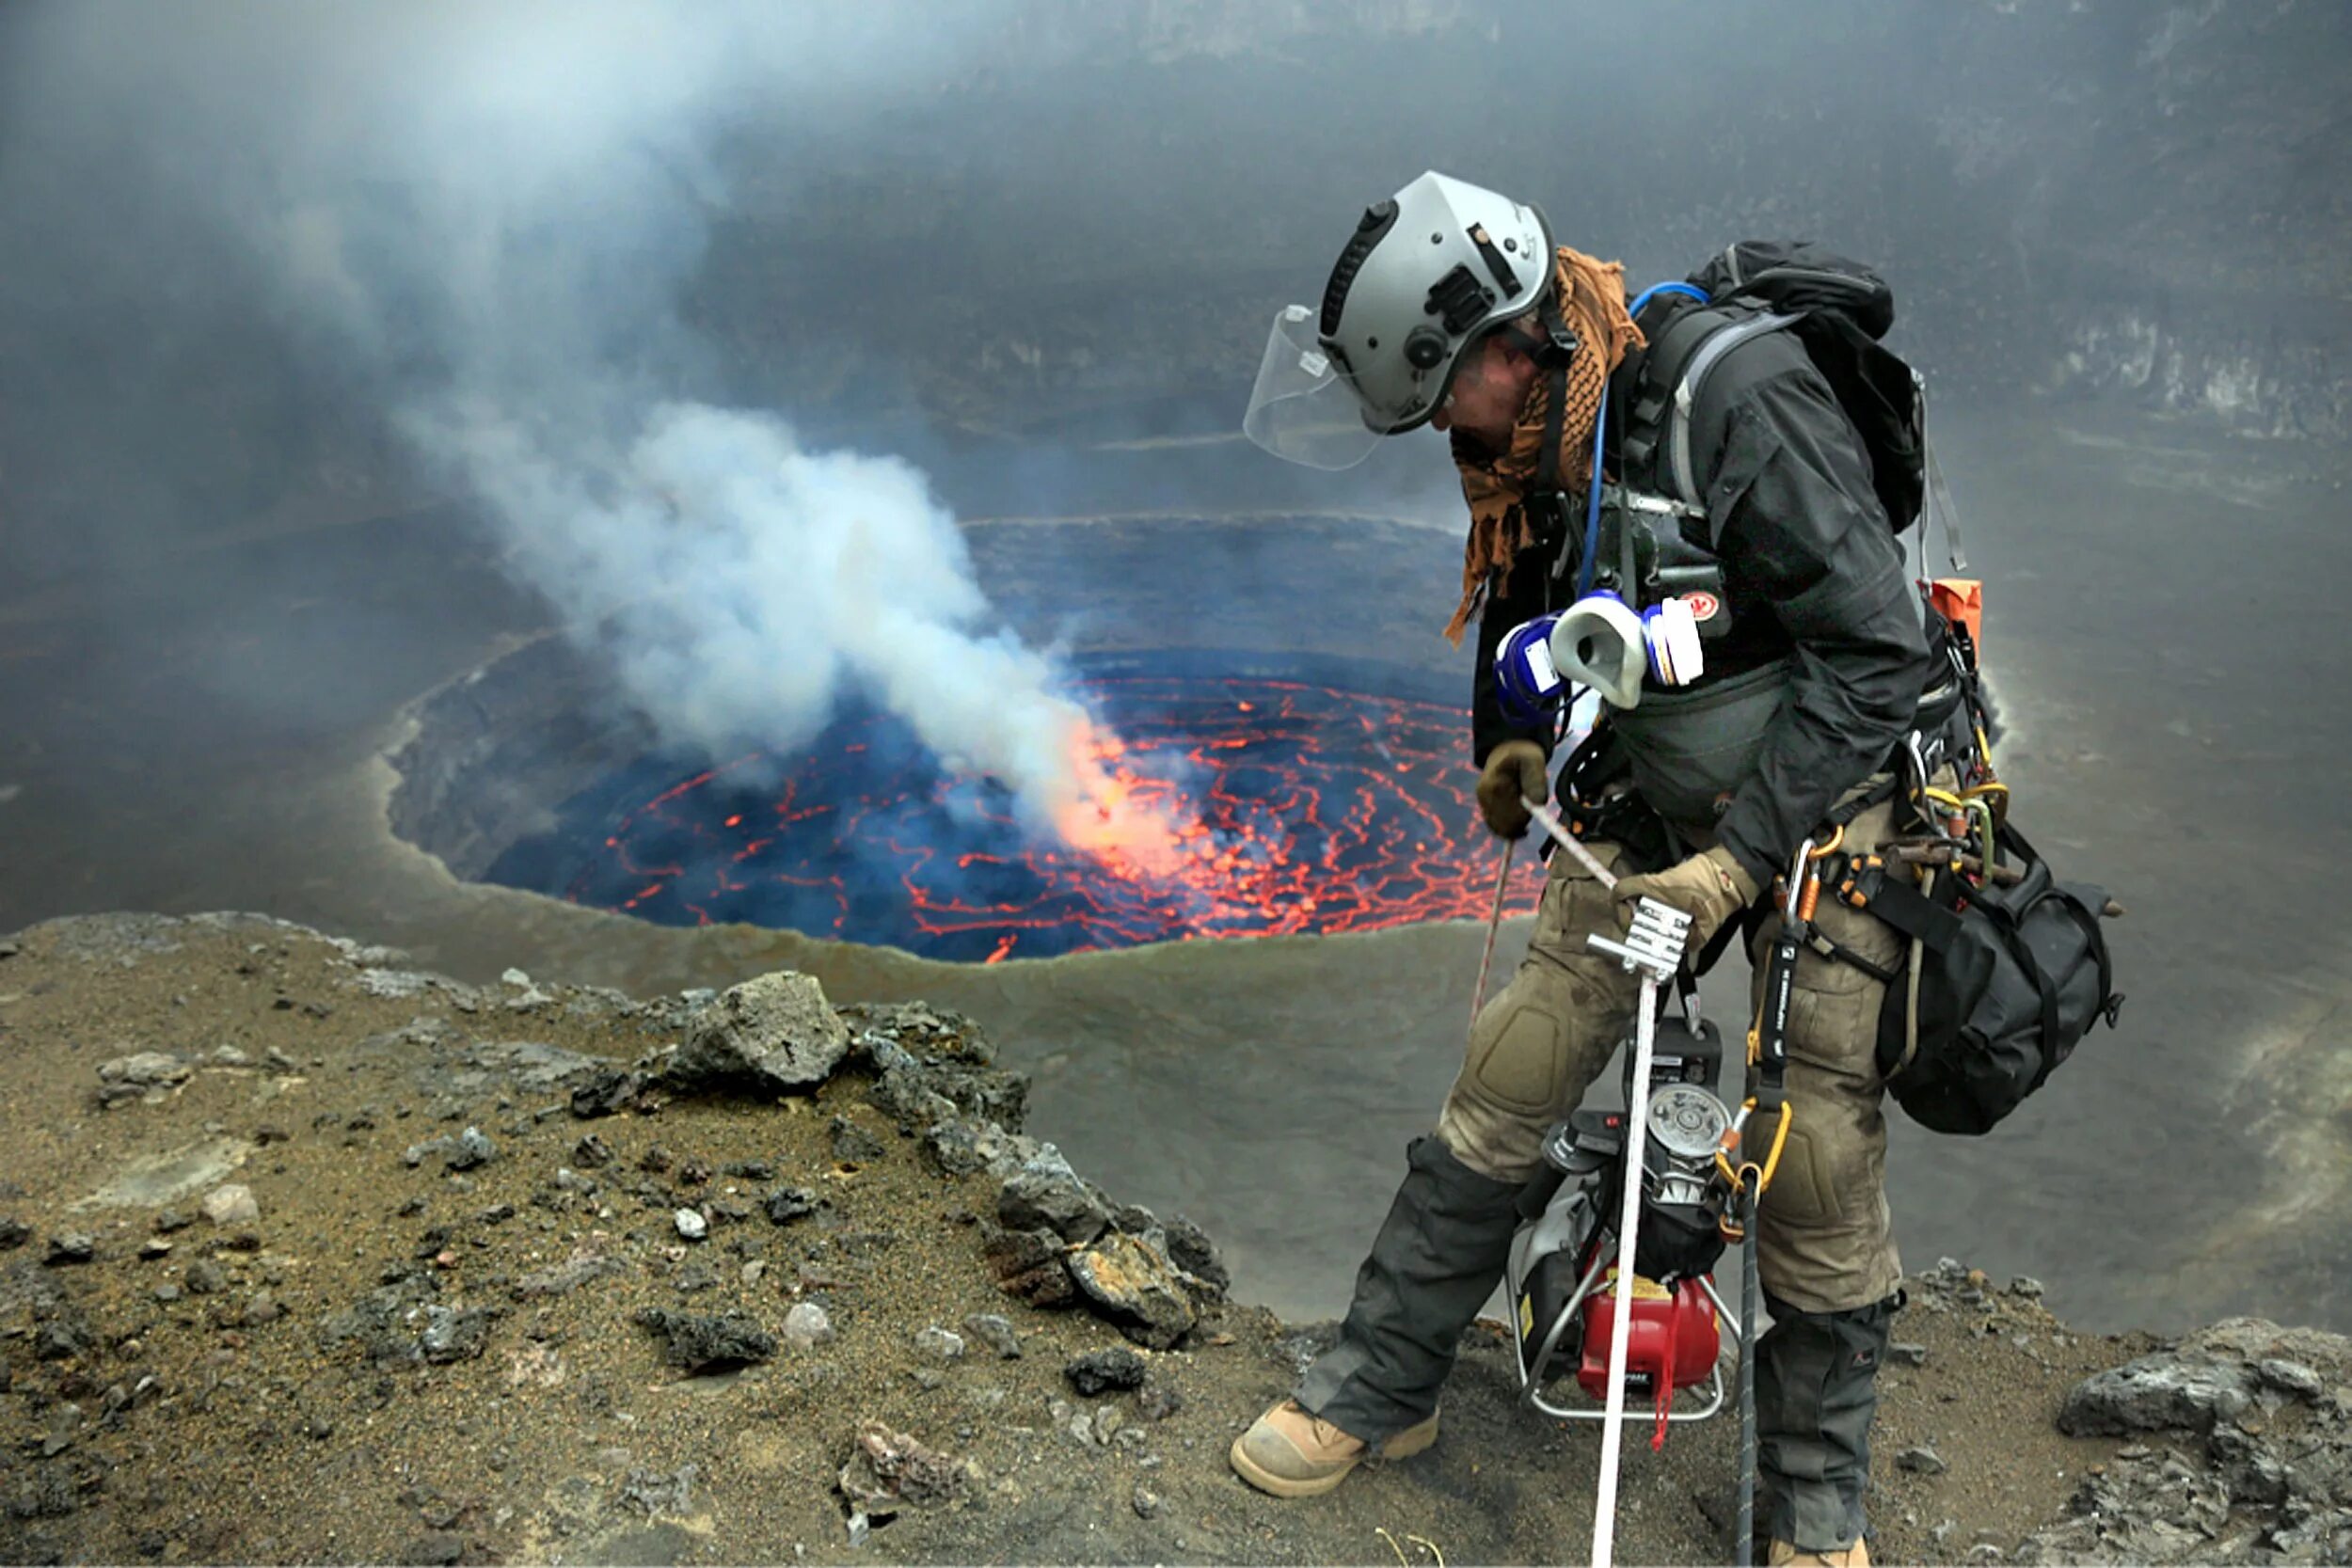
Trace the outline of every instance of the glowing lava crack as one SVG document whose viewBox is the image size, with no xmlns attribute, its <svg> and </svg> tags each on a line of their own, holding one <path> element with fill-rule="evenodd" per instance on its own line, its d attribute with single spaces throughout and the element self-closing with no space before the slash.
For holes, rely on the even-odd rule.
<svg viewBox="0 0 2352 1568">
<path fill-rule="evenodd" d="M 678 781 L 675 765 L 654 757 L 565 807 L 560 832 L 516 847 L 491 868 L 489 879 L 669 924 L 739 921 L 904 948 L 935 958 L 985 961 L 1172 940 L 1362 930 L 1485 913 L 1496 861 L 1493 841 L 1475 826 L 1464 713 L 1457 707 L 1272 680 L 1134 675 L 1086 682 L 1087 701 L 1113 735 L 1093 744 L 1094 801 L 1065 815 L 1063 846 L 1043 846 L 1018 824 L 1002 787 L 942 766 L 893 718 L 870 713 L 841 718 L 798 757 L 759 753 Z"/>
</svg>

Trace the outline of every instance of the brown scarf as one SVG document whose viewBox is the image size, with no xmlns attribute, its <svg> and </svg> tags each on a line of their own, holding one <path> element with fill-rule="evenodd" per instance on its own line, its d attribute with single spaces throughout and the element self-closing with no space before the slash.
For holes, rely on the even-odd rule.
<svg viewBox="0 0 2352 1568">
<path fill-rule="evenodd" d="M 1461 600 L 1444 634 L 1456 645 L 1484 603 L 1491 583 L 1505 583 L 1517 554 L 1533 542 L 1533 529 L 1521 501 L 1537 470 L 1550 398 L 1550 373 L 1538 375 L 1517 420 L 1509 450 L 1498 456 L 1455 432 L 1452 448 L 1471 515 L 1466 543 Z M 1565 245 L 1557 248 L 1553 285 L 1565 322 L 1581 345 L 1568 366 L 1557 475 L 1560 487 L 1574 494 L 1589 483 L 1594 426 L 1606 381 L 1629 348 L 1643 346 L 1644 337 L 1627 312 L 1621 262 L 1602 262 Z"/>
</svg>

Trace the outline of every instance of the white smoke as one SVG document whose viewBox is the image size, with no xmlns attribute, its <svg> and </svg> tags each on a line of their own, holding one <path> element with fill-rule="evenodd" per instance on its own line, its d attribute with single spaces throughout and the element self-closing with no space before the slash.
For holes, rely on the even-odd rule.
<svg viewBox="0 0 2352 1568">
<path fill-rule="evenodd" d="M 246 244 L 312 349 L 356 363 L 392 423 L 431 469 L 485 504 L 515 571 L 556 606 L 570 635 L 608 654 L 627 694 L 668 740 L 711 751 L 789 745 L 812 735 L 852 684 L 898 712 L 941 754 L 1001 777 L 1042 823 L 1074 804 L 1088 784 L 1073 759 L 1087 716 L 1063 695 L 1056 664 L 992 626 L 960 531 L 914 468 L 891 457 L 808 450 L 780 412 L 715 407 L 687 396 L 714 354 L 679 310 L 714 221 L 738 200 L 723 171 L 744 166 L 743 148 L 820 147 L 846 120 L 885 115 L 931 89 L 992 27 L 987 4 L 793 7 L 741 0 L 684 6 L 594 0 L 371 0 L 364 7 L 246 0 L 163 8 L 131 0 L 68 7 L 49 16 L 41 59 L 64 117 L 151 126 L 161 189 Z M 953 286 L 945 270 L 904 256 L 898 277 Z"/>
</svg>

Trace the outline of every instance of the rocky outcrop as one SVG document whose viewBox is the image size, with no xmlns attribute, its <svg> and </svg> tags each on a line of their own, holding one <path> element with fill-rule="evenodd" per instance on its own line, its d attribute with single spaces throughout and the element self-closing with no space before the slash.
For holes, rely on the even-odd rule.
<svg viewBox="0 0 2352 1568">
<path fill-rule="evenodd" d="M 2069 1393 L 2058 1420 L 2064 1433 L 2136 1439 L 2082 1481 L 2067 1520 L 2029 1536 L 2017 1560 L 2041 1563 L 2333 1562 L 2352 1561 L 2352 1341 L 2342 1336 L 2243 1318 L 2228 1320 L 2083 1382 Z"/>
</svg>

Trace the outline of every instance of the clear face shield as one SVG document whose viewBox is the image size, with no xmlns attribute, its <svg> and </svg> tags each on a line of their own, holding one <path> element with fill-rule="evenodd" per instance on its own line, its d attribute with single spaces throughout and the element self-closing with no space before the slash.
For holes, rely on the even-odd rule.
<svg viewBox="0 0 2352 1568">
<path fill-rule="evenodd" d="M 1320 344 L 1315 312 L 1308 306 L 1293 304 L 1277 314 L 1244 421 L 1244 432 L 1258 446 L 1276 456 L 1315 468 L 1335 471 L 1352 467 L 1371 454 L 1382 433 L 1366 423 L 1363 405 L 1345 370 Z"/>
</svg>

